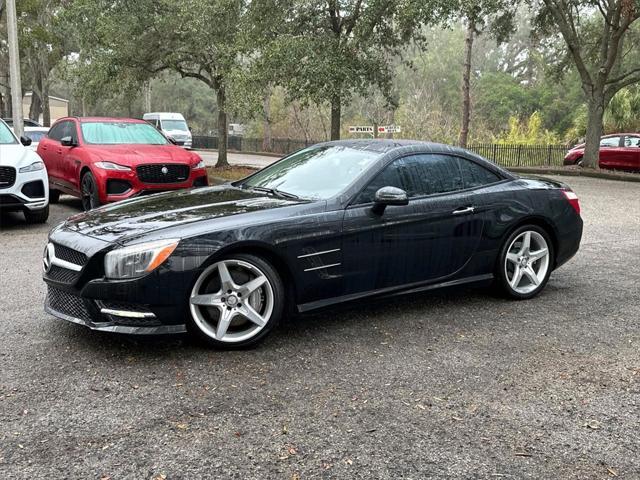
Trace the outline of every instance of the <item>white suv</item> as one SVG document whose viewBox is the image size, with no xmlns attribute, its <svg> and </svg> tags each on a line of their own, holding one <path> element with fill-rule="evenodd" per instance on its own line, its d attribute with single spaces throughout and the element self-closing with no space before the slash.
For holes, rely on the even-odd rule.
<svg viewBox="0 0 640 480">
<path fill-rule="evenodd" d="M 0 120 L 0 210 L 7 211 L 23 211 L 27 223 L 44 223 L 48 219 L 49 211 L 49 189 L 47 172 L 44 163 L 37 153 L 26 147 L 30 145 L 31 140 L 23 136 L 19 141 L 13 132 L 4 121 Z"/>
</svg>

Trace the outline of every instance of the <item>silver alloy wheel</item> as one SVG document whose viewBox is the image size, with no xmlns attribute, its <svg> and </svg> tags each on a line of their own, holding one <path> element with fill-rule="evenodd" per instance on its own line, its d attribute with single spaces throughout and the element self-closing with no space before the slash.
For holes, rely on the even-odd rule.
<svg viewBox="0 0 640 480">
<path fill-rule="evenodd" d="M 529 230 L 521 233 L 514 239 L 507 250 L 504 267 L 505 271 L 505 276 L 512 290 L 519 294 L 528 294 L 537 289 L 544 280 L 548 271 L 550 258 L 548 245 L 544 237 L 538 232 Z"/>
<path fill-rule="evenodd" d="M 274 306 L 274 295 L 273 288 L 267 277 L 258 267 L 244 260 L 228 259 L 217 262 L 203 271 L 193 287 L 190 298 L 190 310 L 194 322 L 203 333 L 215 340 L 227 343 L 235 343 L 245 341 L 257 335 L 269 322 Z"/>
</svg>

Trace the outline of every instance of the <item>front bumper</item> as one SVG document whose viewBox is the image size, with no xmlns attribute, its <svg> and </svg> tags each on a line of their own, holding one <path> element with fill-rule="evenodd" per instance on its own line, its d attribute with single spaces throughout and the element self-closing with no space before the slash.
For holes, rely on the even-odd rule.
<svg viewBox="0 0 640 480">
<path fill-rule="evenodd" d="M 49 202 L 49 192 L 47 171 L 44 169 L 39 171 L 22 173 L 17 172 L 14 184 L 9 187 L 4 188 L 0 188 L 0 210 L 11 211 L 38 210 L 45 208 Z"/>
<path fill-rule="evenodd" d="M 47 295 L 44 308 L 46 312 L 58 318 L 74 323 L 85 326 L 93 330 L 125 334 L 146 335 L 175 334 L 187 332 L 185 324 L 177 325 L 165 325 L 161 324 L 153 325 L 127 325 L 118 320 L 118 318 L 125 320 L 129 320 L 133 318 L 128 315 L 139 312 L 108 309 L 102 306 L 100 309 L 100 314 L 104 320 L 95 313 L 97 320 L 95 320 L 86 304 L 87 300 L 80 297 L 76 297 L 78 301 L 84 303 L 84 309 L 80 309 L 76 311 L 71 310 L 71 305 L 66 306 L 58 304 L 54 306 L 52 298 L 59 294 L 52 294 L 55 288 L 50 286 Z M 114 312 L 118 311 L 122 315 L 103 314 L 104 309 Z M 154 314 L 153 317 L 140 317 L 150 323 L 156 318 Z"/>
<path fill-rule="evenodd" d="M 125 280 L 110 280 L 103 277 L 104 256 L 115 244 L 77 233 L 60 226 L 51 231 L 50 243 L 45 252 L 45 271 L 43 279 L 47 285 L 47 293 L 44 310 L 56 317 L 96 330 L 132 334 L 170 334 L 186 332 L 185 322 L 188 314 L 185 304 L 200 259 L 185 257 L 179 246 L 175 257 L 171 257 L 162 265 L 152 272 L 140 278 Z"/>
<path fill-rule="evenodd" d="M 143 182 L 139 179 L 135 170 L 129 171 L 108 171 L 95 169 L 101 203 L 109 203 L 127 199 L 144 194 L 183 189 L 207 186 L 208 184 L 206 168 L 191 169 L 189 176 L 185 181 L 172 183 L 147 183 Z M 130 187 L 121 193 L 114 193 L 109 189 L 108 182 L 115 181 L 126 182 Z"/>
</svg>

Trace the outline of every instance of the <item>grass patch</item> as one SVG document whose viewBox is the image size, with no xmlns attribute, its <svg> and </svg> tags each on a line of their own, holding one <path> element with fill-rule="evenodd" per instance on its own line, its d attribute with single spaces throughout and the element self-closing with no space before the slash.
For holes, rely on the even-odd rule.
<svg viewBox="0 0 640 480">
<path fill-rule="evenodd" d="M 220 183 L 221 180 L 226 181 L 234 181 L 249 176 L 258 170 L 254 168 L 241 166 L 228 166 L 230 167 L 222 168 L 208 167 L 207 170 L 210 183 L 215 184 Z"/>
</svg>

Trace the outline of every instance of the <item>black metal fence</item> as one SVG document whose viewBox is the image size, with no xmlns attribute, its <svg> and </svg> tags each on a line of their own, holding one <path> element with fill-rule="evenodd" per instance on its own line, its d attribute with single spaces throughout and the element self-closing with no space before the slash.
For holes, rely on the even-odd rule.
<svg viewBox="0 0 640 480">
<path fill-rule="evenodd" d="M 470 144 L 467 149 L 500 165 L 507 167 L 562 166 L 564 157 L 569 147 L 562 145 L 535 145 L 513 144 L 497 144 Z M 318 142 L 311 140 L 279 139 L 272 139 L 271 146 L 267 152 L 285 155 Z M 248 152 L 263 152 L 263 139 L 249 138 L 238 136 L 228 136 L 228 148 L 235 151 Z M 208 136 L 193 136 L 193 149 L 218 149 L 218 137 Z"/>
</svg>

